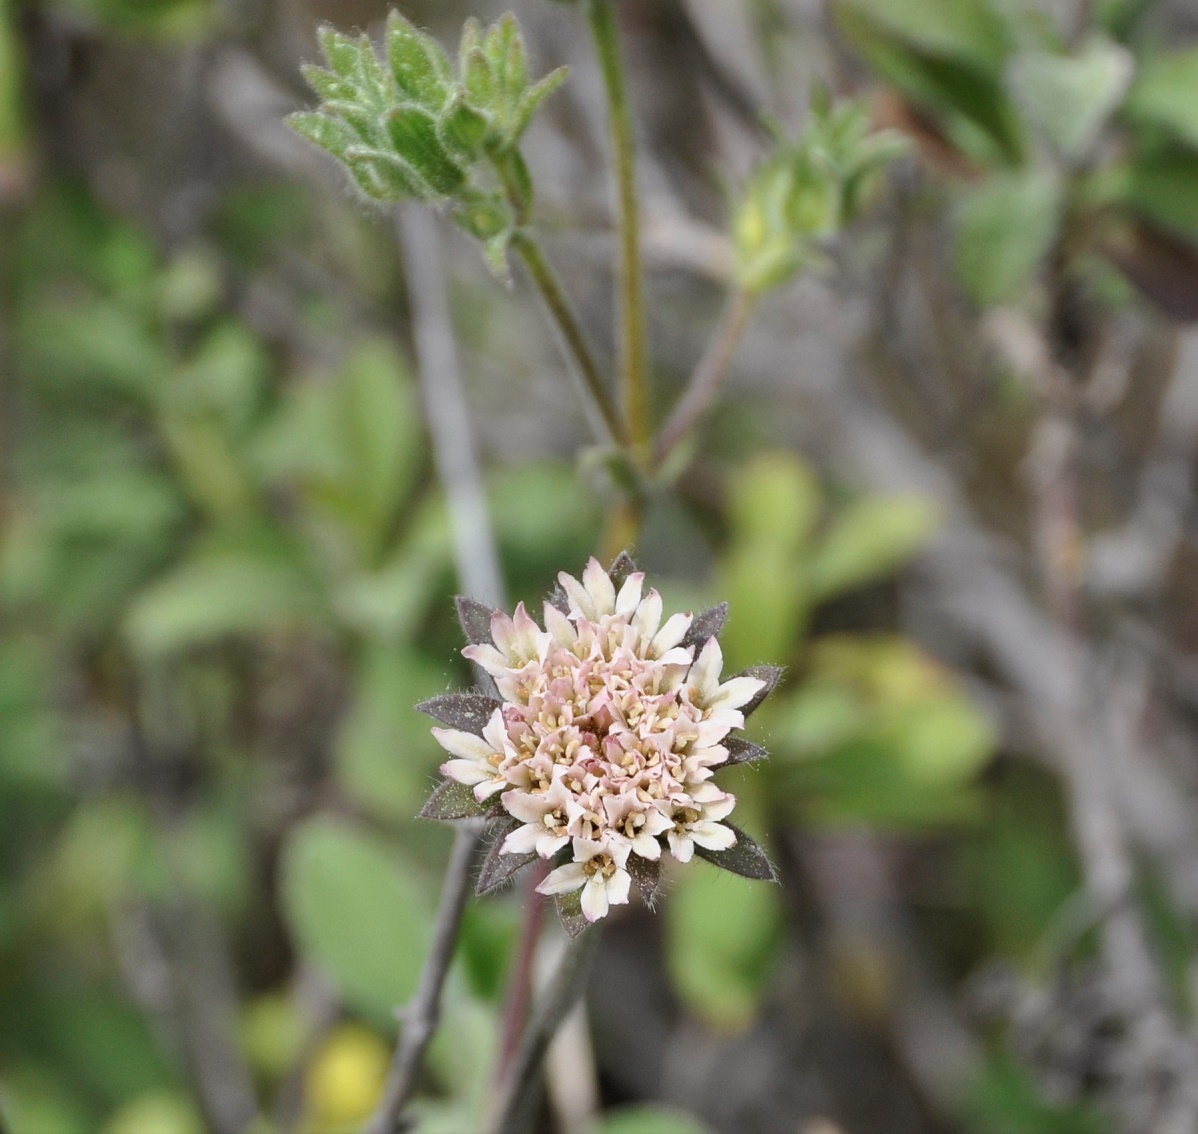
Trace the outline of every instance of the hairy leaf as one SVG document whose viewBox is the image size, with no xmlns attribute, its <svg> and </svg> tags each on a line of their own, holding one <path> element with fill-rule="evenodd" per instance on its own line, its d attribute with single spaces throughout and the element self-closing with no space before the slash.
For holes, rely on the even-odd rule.
<svg viewBox="0 0 1198 1134">
<path fill-rule="evenodd" d="M 438 785 L 419 813 L 419 818 L 444 821 L 452 821 L 485 817 L 488 811 L 475 797 L 471 786 L 447 779 Z"/>
<path fill-rule="evenodd" d="M 758 679 L 765 683 L 763 687 L 741 710 L 746 718 L 761 705 L 777 686 L 784 673 L 784 669 L 778 666 L 770 665 L 759 665 L 746 668 L 735 676 L 746 676 Z"/>
<path fill-rule="evenodd" d="M 494 611 L 482 603 L 465 596 L 459 596 L 454 600 L 460 624 L 469 643 L 475 645 L 493 645 L 491 630 L 491 619 Z"/>
<path fill-rule="evenodd" d="M 581 905 L 581 889 L 572 892 L 562 893 L 555 896 L 555 905 L 560 922 L 571 939 L 576 939 L 590 924 L 583 913 Z"/>
<path fill-rule="evenodd" d="M 480 736 L 501 702 L 484 694 L 458 692 L 441 695 L 422 702 L 416 706 L 419 711 L 450 727 Z"/>
<path fill-rule="evenodd" d="M 519 854 L 503 854 L 500 849 L 507 836 L 522 825 L 514 819 L 497 823 L 491 828 L 493 839 L 481 867 L 477 885 L 477 894 L 483 895 L 493 892 L 508 883 L 514 875 L 538 857 L 535 851 Z"/>
<path fill-rule="evenodd" d="M 626 868 L 646 905 L 652 908 L 659 893 L 661 860 L 648 860 L 637 854 L 629 854 Z"/>
<path fill-rule="evenodd" d="M 720 767 L 725 767 L 754 762 L 768 758 L 769 754 L 767 750 L 760 746 L 740 737 L 729 737 L 722 742 L 729 754 L 727 761 Z"/>
<path fill-rule="evenodd" d="M 737 844 L 726 850 L 709 850 L 696 844 L 695 853 L 704 859 L 721 868 L 750 879 L 766 881 L 778 881 L 777 873 L 762 848 L 752 839 L 742 831 L 731 824 L 724 824 L 733 830 L 737 837 Z"/>
<path fill-rule="evenodd" d="M 640 570 L 627 549 L 620 553 L 612 564 L 608 573 L 617 594 L 630 576 Z"/>
<path fill-rule="evenodd" d="M 702 612 L 695 616 L 687 633 L 681 643 L 683 647 L 693 646 L 700 649 L 710 638 L 719 636 L 724 626 L 729 612 L 729 603 L 723 602 Z"/>
</svg>

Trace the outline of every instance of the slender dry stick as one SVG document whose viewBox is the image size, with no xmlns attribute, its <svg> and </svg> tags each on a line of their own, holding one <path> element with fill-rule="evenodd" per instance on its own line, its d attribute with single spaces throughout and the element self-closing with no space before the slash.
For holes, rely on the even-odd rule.
<svg viewBox="0 0 1198 1134">
<path fill-rule="evenodd" d="M 479 839 L 477 830 L 460 827 L 456 833 L 437 915 L 432 944 L 416 994 L 402 1016 L 401 1036 L 380 1101 L 364 1134 L 396 1134 L 402 1112 L 412 1096 L 425 1053 L 439 1023 L 441 993 L 454 953 L 462 917 L 471 887 L 471 871 Z"/>
<path fill-rule="evenodd" d="M 726 376 L 755 306 L 756 298 L 752 293 L 738 289 L 729 298 L 715 334 L 692 376 L 683 395 L 658 435 L 654 451 L 654 463 L 660 467 L 710 406 Z"/>
<path fill-rule="evenodd" d="M 513 237 L 512 245 L 528 272 L 560 337 L 562 349 L 570 362 L 593 430 L 599 442 L 628 441 L 627 435 L 586 335 L 574 309 L 560 281 L 535 239 L 522 230 Z"/>
<path fill-rule="evenodd" d="M 420 380 L 438 473 L 446 492 L 454 536 L 455 560 L 459 580 L 467 592 L 497 606 L 504 605 L 503 584 L 458 367 L 440 243 L 435 220 L 415 205 L 400 208 L 399 231 L 405 247 L 404 260 L 414 323 Z M 366 1134 L 395 1134 L 402 1112 L 411 1097 L 428 1047 L 439 1023 L 442 988 L 450 968 L 471 883 L 471 870 L 481 835 L 475 828 L 462 826 L 455 835 L 436 918 L 432 944 L 414 998 L 403 1014 L 400 1038 L 380 1102 L 366 1129 Z"/>
<path fill-rule="evenodd" d="M 527 1122 L 527 1112 L 537 1083 L 537 1073 L 555 1033 L 584 989 L 587 975 L 601 934 L 598 926 L 590 926 L 568 947 L 524 1035 L 500 1089 L 492 1123 L 488 1128 L 489 1134 L 521 1134 Z"/>
<path fill-rule="evenodd" d="M 615 14 L 615 0 L 588 0 L 589 21 L 603 77 L 608 104 L 610 133 L 614 156 L 620 237 L 620 268 L 618 292 L 622 331 L 621 360 L 624 412 L 627 424 L 627 439 L 635 452 L 645 453 L 652 441 L 649 413 L 647 340 L 640 238 L 639 202 L 637 194 L 635 142 Z"/>
<path fill-rule="evenodd" d="M 472 427 L 460 375 L 439 231 L 435 218 L 419 205 L 411 204 L 399 209 L 399 231 L 404 248 L 404 261 L 414 332 L 420 385 L 429 426 L 435 465 L 447 498 L 454 539 L 454 556 L 459 582 L 469 596 L 497 607 L 504 606 L 504 589 Z"/>
</svg>

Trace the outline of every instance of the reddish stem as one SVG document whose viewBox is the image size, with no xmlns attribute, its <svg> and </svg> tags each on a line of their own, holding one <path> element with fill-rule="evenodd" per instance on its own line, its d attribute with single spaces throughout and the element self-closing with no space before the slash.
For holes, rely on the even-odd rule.
<svg viewBox="0 0 1198 1134">
<path fill-rule="evenodd" d="M 525 885 L 527 896 L 524 923 L 505 1004 L 502 1045 L 496 1068 L 496 1083 L 503 1081 L 518 1048 L 525 1029 L 532 997 L 532 988 L 535 956 L 543 925 L 546 897 L 535 889 L 546 876 L 550 865 L 547 861 L 539 860 L 527 872 Z"/>
</svg>

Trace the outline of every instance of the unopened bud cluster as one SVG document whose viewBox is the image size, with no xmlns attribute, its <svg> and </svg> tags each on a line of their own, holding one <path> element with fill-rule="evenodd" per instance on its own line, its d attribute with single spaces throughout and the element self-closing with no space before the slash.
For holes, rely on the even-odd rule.
<svg viewBox="0 0 1198 1134">
<path fill-rule="evenodd" d="M 897 133 L 871 131 L 868 109 L 859 103 L 833 104 L 818 91 L 805 132 L 800 141 L 783 145 L 751 177 L 735 215 L 733 229 L 736 252 L 738 284 L 746 291 L 757 294 L 784 283 L 819 254 L 819 242 L 832 236 L 854 217 L 880 171 L 905 148 Z"/>
<path fill-rule="evenodd" d="M 564 67 L 530 84 L 524 39 L 515 18 L 508 14 L 487 30 L 472 18 L 463 29 L 456 69 L 437 41 L 394 11 L 388 18 L 381 55 L 367 36 L 350 37 L 326 27 L 318 34 L 327 67 L 306 66 L 304 76 L 322 100 L 316 110 L 292 115 L 288 122 L 296 131 L 340 160 L 362 192 L 381 203 L 412 198 L 448 208 L 460 226 L 486 242 L 493 265 L 500 268 L 510 235 L 527 220 L 533 197 L 532 183 L 518 145 L 540 103 L 565 79 Z"/>
</svg>

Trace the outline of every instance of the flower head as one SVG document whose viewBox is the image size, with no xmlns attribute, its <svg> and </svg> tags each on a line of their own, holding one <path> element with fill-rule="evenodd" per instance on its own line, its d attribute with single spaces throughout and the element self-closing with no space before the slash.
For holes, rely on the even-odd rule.
<svg viewBox="0 0 1198 1134">
<path fill-rule="evenodd" d="M 712 781 L 719 768 L 765 756 L 764 750 L 731 735 L 778 681 L 779 669 L 761 666 L 727 679 L 717 636 L 727 612 L 725 604 L 697 616 L 683 612 L 664 619 L 662 599 L 625 555 L 607 572 L 592 558 L 580 580 L 562 572 L 559 590 L 544 605 L 542 626 L 520 604 L 512 616 L 460 599 L 459 610 L 471 644 L 462 653 L 489 674 L 499 695 L 450 694 L 425 703 L 422 709 L 451 727 L 432 730 L 450 757 L 440 768 L 446 779 L 424 810 L 426 816 L 451 820 L 476 815 L 495 820 L 498 828 L 479 887 L 485 892 L 537 857 L 559 863 L 537 889 L 556 896 L 566 928 L 577 929 L 606 915 L 610 906 L 628 903 L 632 881 L 651 901 L 664 853 L 686 863 L 696 854 L 749 877 L 773 878 L 768 860 L 748 836 L 726 822 L 737 801 Z"/>
</svg>

